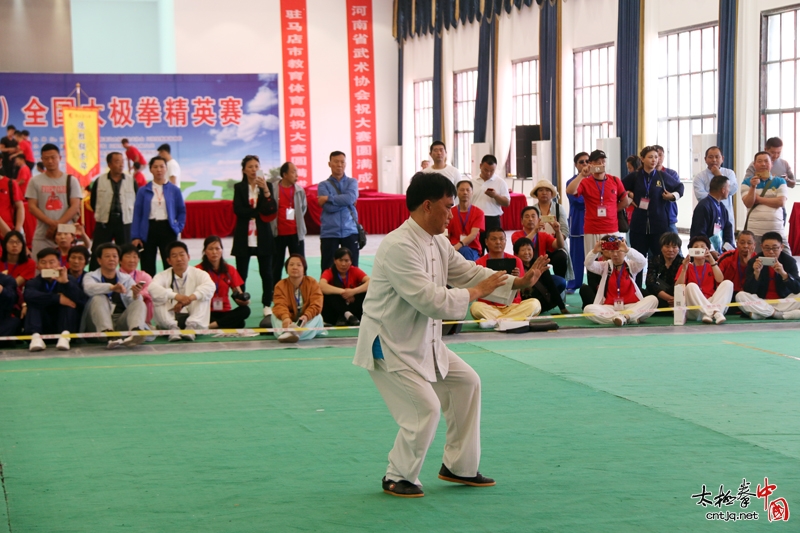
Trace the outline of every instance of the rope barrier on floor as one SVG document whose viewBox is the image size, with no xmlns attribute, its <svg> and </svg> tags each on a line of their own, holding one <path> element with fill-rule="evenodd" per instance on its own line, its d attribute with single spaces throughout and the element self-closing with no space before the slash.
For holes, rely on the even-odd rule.
<svg viewBox="0 0 800 533">
<path fill-rule="evenodd" d="M 296 332 L 313 331 L 329 331 L 358 330 L 361 326 L 327 326 L 316 328 L 300 327 L 280 328 L 207 329 L 161 330 L 144 330 L 122 331 L 57 334 L 43 334 L 39 337 L 44 340 L 55 340 L 63 338 L 76 339 L 84 339 L 123 338 L 136 335 L 148 337 L 167 336 L 177 333 L 181 335 L 214 335 L 234 337 L 238 338 L 255 336 L 265 333 L 281 333 L 288 330 Z M 546 320 L 570 318 L 585 318 L 597 315 L 593 313 L 573 313 L 571 314 L 541 315 L 516 321 L 525 321 Z M 700 310 L 701 306 L 679 306 L 653 309 L 653 313 L 695 310 Z M 484 319 L 478 320 L 463 320 L 443 321 L 442 325 L 467 324 L 478 324 L 492 322 Z M 734 302 L 723 305 L 713 304 L 706 307 L 719 312 L 726 307 L 741 307 L 748 304 Z M 32 339 L 32 335 L 21 335 L 17 336 L 0 336 L 0 341 L 28 341 Z M 765 300 L 760 300 L 767 304 L 790 303 L 800 301 L 799 297 Z M 629 314 L 633 312 L 629 309 L 617 311 L 621 314 Z"/>
</svg>

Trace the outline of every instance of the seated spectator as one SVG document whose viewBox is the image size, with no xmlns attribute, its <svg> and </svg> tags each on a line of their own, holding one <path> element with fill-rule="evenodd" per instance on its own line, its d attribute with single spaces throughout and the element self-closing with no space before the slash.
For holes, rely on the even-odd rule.
<svg viewBox="0 0 800 533">
<path fill-rule="evenodd" d="M 554 228 L 554 235 L 545 232 L 545 224 L 542 220 L 538 209 L 534 206 L 528 206 L 522 209 L 521 217 L 523 229 L 514 232 L 511 237 L 513 245 L 519 238 L 526 237 L 532 241 L 536 255 L 547 255 L 549 262 L 553 267 L 554 274 L 565 279 L 569 279 L 569 257 L 565 249 L 565 244 L 562 229 L 558 221 L 553 221 L 549 224 Z"/>
<path fill-rule="evenodd" d="M 171 330 L 168 341 L 173 342 L 183 340 L 195 341 L 195 334 L 181 334 L 179 329 L 193 329 L 198 330 L 207 329 L 210 321 L 210 302 L 217 288 L 208 273 L 200 269 L 189 267 L 189 254 L 187 245 L 180 241 L 174 241 L 165 247 L 165 254 L 170 267 L 154 276 L 149 288 L 154 302 L 154 315 L 157 328 Z"/>
<path fill-rule="evenodd" d="M 143 283 L 137 283 L 132 277 L 118 269 L 119 264 L 120 248 L 114 243 L 102 243 L 95 249 L 99 268 L 85 276 L 83 282 L 84 291 L 89 298 L 81 330 L 91 332 L 134 331 L 148 329 L 145 322 L 146 316 L 146 306 L 141 296 Z M 123 339 L 117 338 L 110 340 L 107 345 L 107 349 L 114 349 L 121 346 L 132 347 L 140 345 L 146 339 L 142 335 L 130 335 Z"/>
<path fill-rule="evenodd" d="M 1 272 L 11 276 L 15 279 L 18 289 L 22 289 L 28 280 L 32 279 L 36 274 L 36 262 L 31 258 L 28 255 L 24 237 L 20 232 L 12 231 L 5 235 L 3 240 Z"/>
<path fill-rule="evenodd" d="M 304 257 L 298 254 L 290 254 L 285 264 L 285 269 L 289 277 L 280 280 L 275 286 L 271 319 L 271 323 L 279 342 L 284 343 L 295 343 L 301 340 L 311 339 L 322 333 L 318 328 L 323 328 L 323 321 L 321 313 L 323 308 L 323 295 L 317 280 L 307 275 L 307 263 Z M 294 328 L 310 328 L 299 332 Z"/>
<path fill-rule="evenodd" d="M 75 278 L 78 284 L 82 286 L 85 269 L 90 257 L 90 251 L 84 246 L 78 245 L 70 248 L 67 253 L 67 259 L 66 266 L 68 270 L 68 274 Z"/>
<path fill-rule="evenodd" d="M 486 319 L 485 327 L 493 327 L 497 320 L 524 320 L 530 317 L 536 316 L 540 313 L 542 308 L 540 302 L 534 298 L 523 300 L 518 292 L 510 305 L 503 305 L 481 299 L 473 302 L 469 310 L 475 320 Z M 486 233 L 487 254 L 477 260 L 475 264 L 486 267 L 489 259 L 515 259 L 516 267 L 508 274 L 518 277 L 524 277 L 524 268 L 520 258 L 504 252 L 506 245 L 506 239 L 505 232 L 500 228 L 489 228 Z M 534 263 L 533 268 L 539 272 L 539 279 L 542 272 L 547 269 L 547 255 L 542 254 Z"/>
<path fill-rule="evenodd" d="M 19 295 L 14 277 L 5 273 L 0 273 L 0 336 L 14 336 L 19 334 L 21 322 L 17 312 L 18 308 L 17 306 Z M 11 343 L 0 342 L 0 348 L 7 346 Z"/>
<path fill-rule="evenodd" d="M 68 269 L 60 265 L 60 252 L 54 248 L 44 248 L 37 253 L 37 267 L 40 273 L 26 283 L 24 293 L 26 310 L 24 325 L 26 334 L 33 335 L 28 349 L 32 352 L 42 351 L 46 347 L 41 335 L 61 332 L 63 336 L 59 338 L 56 345 L 58 350 L 66 351 L 70 349 L 70 338 L 66 335 L 79 330 L 80 315 L 77 309 L 77 303 L 83 296 L 83 291 L 74 278 L 68 275 Z"/>
<path fill-rule="evenodd" d="M 800 282 L 796 260 L 785 251 L 781 234 L 777 232 L 766 232 L 761 239 L 762 252 L 749 260 L 743 291 L 737 294 L 736 301 L 742 304 L 743 311 L 753 319 L 800 319 Z M 793 299 L 792 301 L 768 303 L 764 300 Z"/>
<path fill-rule="evenodd" d="M 533 287 L 520 290 L 520 295 L 522 300 L 534 298 L 539 301 L 543 313 L 557 307 L 561 314 L 568 314 L 567 310 L 561 295 L 566 288 L 566 280 L 561 277 L 552 275 L 548 269 L 543 271 L 539 279 Z M 514 242 L 514 255 L 522 260 L 523 270 L 527 271 L 533 267 L 535 260 L 539 255 L 535 253 L 533 244 L 527 237 L 523 237 Z"/>
<path fill-rule="evenodd" d="M 351 251 L 343 247 L 337 250 L 334 255 L 334 265 L 323 272 L 319 283 L 323 296 L 322 318 L 326 323 L 338 326 L 358 326 L 363 313 L 362 306 L 369 284 L 370 279 L 365 272 L 352 265 Z"/>
<path fill-rule="evenodd" d="M 244 283 L 235 267 L 228 264 L 223 258 L 222 242 L 220 237 L 212 235 L 205 239 L 202 260 L 196 267 L 208 273 L 215 285 L 216 290 L 211 302 L 211 309 L 209 329 L 237 329 L 244 328 L 246 320 L 250 315 L 250 295 L 242 290 Z M 233 297 L 237 304 L 237 308 L 233 309 L 230 303 L 229 293 L 232 293 Z"/>
<path fill-rule="evenodd" d="M 719 266 L 723 273 L 724 278 L 731 281 L 734 287 L 734 300 L 737 293 L 743 290 L 746 277 L 748 263 L 755 256 L 755 241 L 753 233 L 747 229 L 740 232 L 736 242 L 737 248 L 729 251 L 721 255 L 718 260 Z"/>
<path fill-rule="evenodd" d="M 760 252 L 762 235 L 768 232 L 776 232 L 783 235 L 784 217 L 783 209 L 787 200 L 788 190 L 785 177 L 771 175 L 772 163 L 770 156 L 767 152 L 757 152 L 754 158 L 755 175 L 745 178 L 741 186 L 741 193 L 742 201 L 748 209 L 747 217 L 745 223 L 745 229 L 752 231 L 755 237 L 756 245 L 756 252 Z"/>
<path fill-rule="evenodd" d="M 732 225 L 727 208 L 722 202 L 729 197 L 730 185 L 727 177 L 720 175 L 712 178 L 709 187 L 709 195 L 699 201 L 693 212 L 692 222 L 690 232 L 690 237 L 701 235 L 707 236 L 712 245 L 712 249 L 719 253 L 723 252 L 723 243 L 733 244 L 733 232 Z"/>
<path fill-rule="evenodd" d="M 658 307 L 674 307 L 674 286 L 678 271 L 683 259 L 681 252 L 682 241 L 677 233 L 667 232 L 660 237 L 660 253 L 649 260 L 646 281 L 646 292 L 650 295 L 656 296 L 659 301 Z"/>
<path fill-rule="evenodd" d="M 699 306 L 700 309 L 688 309 L 685 314 L 689 320 L 701 320 L 705 323 L 723 324 L 726 320 L 725 315 L 733 293 L 733 283 L 725 279 L 722 272 L 712 254 L 709 239 L 702 234 L 689 239 L 689 253 L 682 263 L 676 278 L 676 285 L 685 285 L 686 307 Z M 703 250 L 704 255 L 693 256 L 691 250 Z"/>
<path fill-rule="evenodd" d="M 140 257 L 137 248 L 131 244 L 126 244 L 121 246 L 121 257 L 119 267 L 120 271 L 132 277 L 134 282 L 141 285 L 142 289 L 140 293 L 147 309 L 146 320 L 146 324 L 150 324 L 152 320 L 154 312 L 153 300 L 148 288 L 153 278 L 147 273 L 138 269 Z"/>
<path fill-rule="evenodd" d="M 586 306 L 583 312 L 591 314 L 588 319 L 598 324 L 623 326 L 627 323 L 637 324 L 651 316 L 658 305 L 658 299 L 651 295 L 643 297 L 634 279 L 637 274 L 642 271 L 645 265 L 645 258 L 635 249 L 629 247 L 623 238 L 605 234 L 594 246 L 590 254 L 586 257 L 584 266 L 590 271 L 601 276 L 594 303 Z M 608 252 L 609 259 L 600 262 L 604 250 Z"/>
<path fill-rule="evenodd" d="M 457 185 L 458 205 L 452 208 L 453 216 L 448 225 L 447 231 L 450 242 L 455 248 L 455 250 L 468 260 L 475 261 L 481 254 L 480 234 L 485 228 L 485 214 L 479 207 L 472 205 L 473 186 L 471 180 L 460 180 Z"/>
</svg>

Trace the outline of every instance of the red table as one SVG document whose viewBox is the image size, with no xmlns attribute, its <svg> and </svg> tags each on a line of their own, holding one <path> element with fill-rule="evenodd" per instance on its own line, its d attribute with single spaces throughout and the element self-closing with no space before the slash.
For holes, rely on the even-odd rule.
<svg viewBox="0 0 800 533">
<path fill-rule="evenodd" d="M 408 211 L 405 204 L 405 196 L 371 191 L 360 191 L 356 206 L 359 220 L 368 234 L 387 234 L 401 225 L 408 217 Z M 204 238 L 210 235 L 225 237 L 233 234 L 236 220 L 233 211 L 231 200 L 210 200 L 206 201 L 186 201 L 187 218 L 181 238 Z M 527 204 L 527 196 L 511 192 L 511 205 L 505 209 L 502 219 L 503 228 L 507 230 L 516 230 L 521 228 L 520 213 Z M 309 234 L 319 234 L 321 208 L 317 203 L 317 186 L 307 187 L 308 209 L 305 219 Z M 95 224 L 93 211 L 86 210 L 85 215 L 86 219 L 85 224 L 87 232 L 92 237 Z M 795 211 L 800 215 L 800 210 Z"/>
<path fill-rule="evenodd" d="M 793 207 L 791 215 L 789 219 L 789 228 L 788 243 L 794 256 L 800 254 L 800 202 L 796 202 Z"/>
</svg>

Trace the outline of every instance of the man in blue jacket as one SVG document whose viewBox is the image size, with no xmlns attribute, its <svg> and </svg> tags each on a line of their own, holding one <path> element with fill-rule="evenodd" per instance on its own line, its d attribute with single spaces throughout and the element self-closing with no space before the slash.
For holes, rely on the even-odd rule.
<svg viewBox="0 0 800 533">
<path fill-rule="evenodd" d="M 714 176 L 709 185 L 709 195 L 699 201 L 693 213 L 692 222 L 690 230 L 690 238 L 699 235 L 705 235 L 711 243 L 714 250 L 722 254 L 722 244 L 727 243 L 734 247 L 733 231 L 728 211 L 723 202 L 729 196 L 730 183 L 727 177 L 723 175 Z"/>
<path fill-rule="evenodd" d="M 359 194 L 357 180 L 345 175 L 346 157 L 342 151 L 335 151 L 330 154 L 329 161 L 331 175 L 328 180 L 318 183 L 318 203 L 322 208 L 320 234 L 321 268 L 323 272 L 332 266 L 335 252 L 340 246 L 348 248 L 351 253 L 353 266 L 358 266 L 359 254 L 357 220 L 358 215 L 355 206 Z"/>
</svg>

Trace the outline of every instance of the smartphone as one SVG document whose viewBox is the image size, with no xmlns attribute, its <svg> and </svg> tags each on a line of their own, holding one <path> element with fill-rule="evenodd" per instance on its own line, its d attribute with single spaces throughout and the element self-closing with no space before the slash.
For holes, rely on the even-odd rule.
<svg viewBox="0 0 800 533">
<path fill-rule="evenodd" d="M 59 270 L 55 269 L 42 269 L 41 272 L 41 276 L 44 278 L 57 278 L 59 275 Z"/>
<path fill-rule="evenodd" d="M 775 264 L 776 260 L 775 258 L 769 257 L 761 257 L 761 264 L 764 266 L 772 266 Z"/>
<path fill-rule="evenodd" d="M 146 282 L 142 280 L 137 282 L 136 285 L 140 287 L 144 287 L 144 286 Z"/>
<path fill-rule="evenodd" d="M 592 168 L 592 172 L 596 174 L 600 173 L 604 173 L 604 166 L 600 165 L 594 165 Z"/>
<path fill-rule="evenodd" d="M 58 227 L 57 232 L 62 233 L 68 233 L 75 234 L 76 232 L 76 228 L 75 224 L 58 224 Z"/>
<path fill-rule="evenodd" d="M 704 257 L 706 254 L 707 250 L 699 248 L 690 248 L 688 251 L 688 256 L 693 257 Z"/>
<path fill-rule="evenodd" d="M 727 243 L 724 243 L 722 247 L 723 251 L 730 251 L 735 249 L 731 244 L 726 242 Z"/>
<path fill-rule="evenodd" d="M 556 222 L 556 217 L 552 215 L 546 215 L 541 218 L 542 222 L 547 223 L 551 223 Z"/>
</svg>

